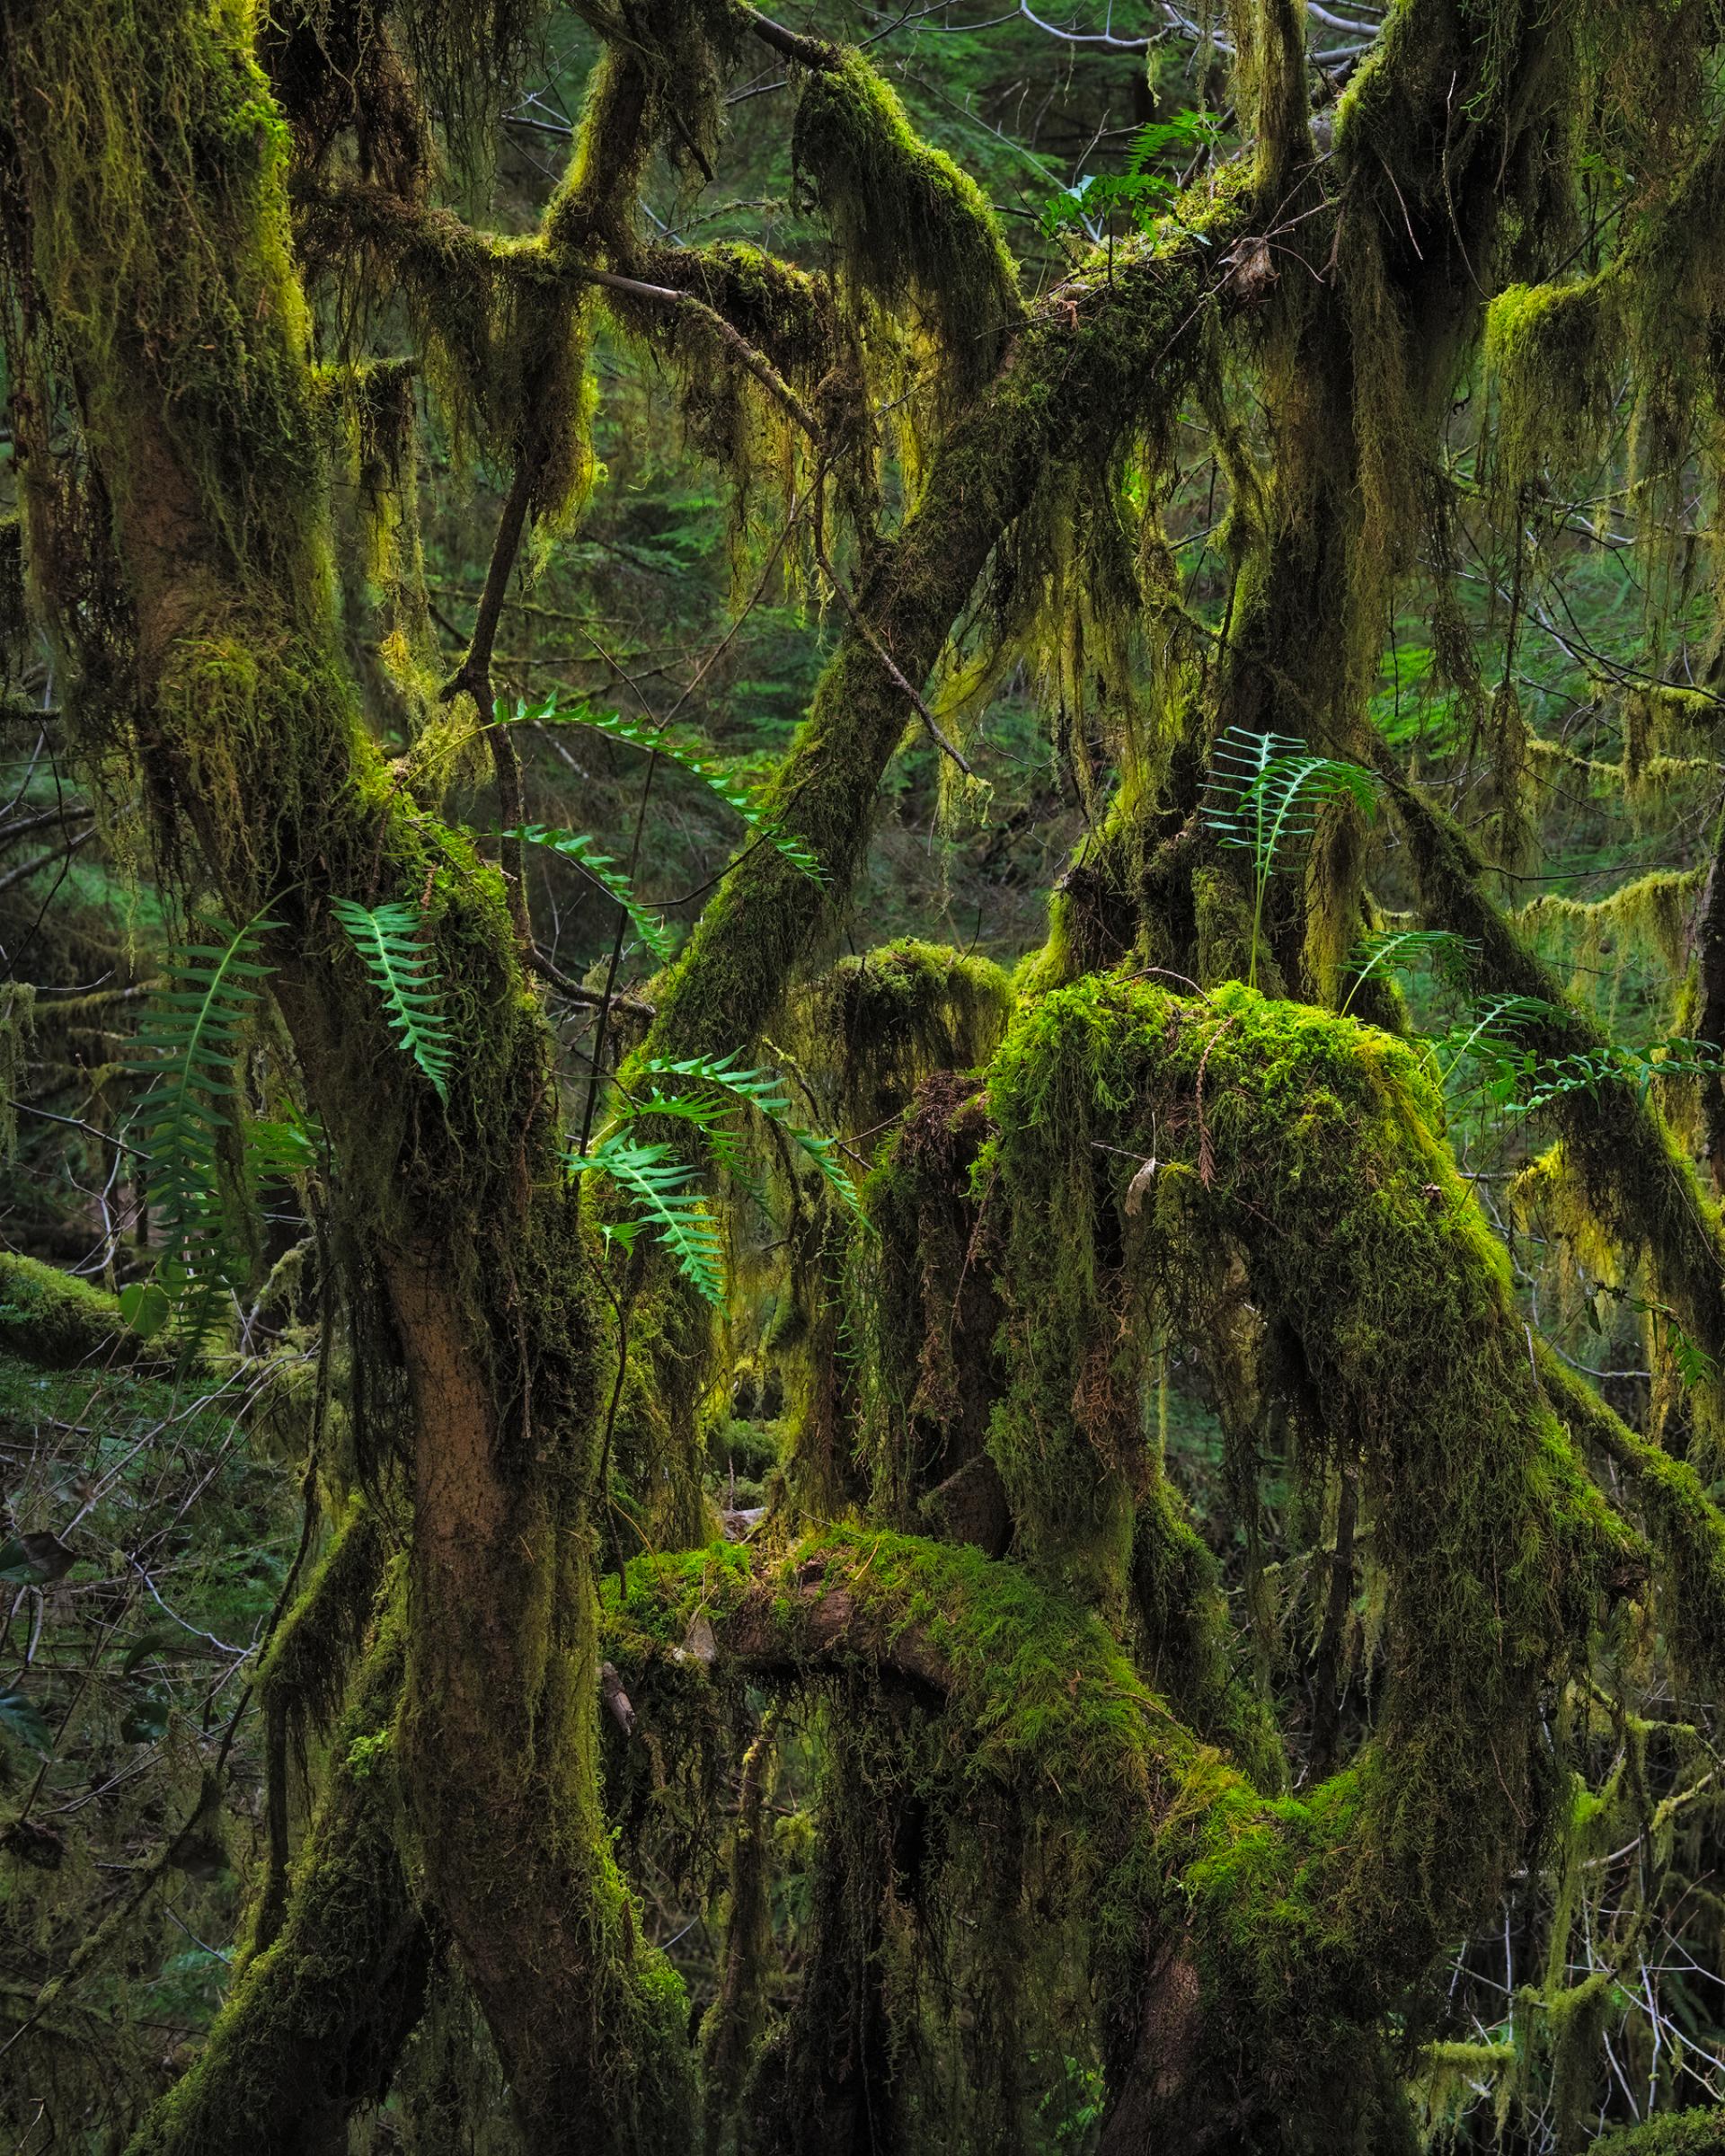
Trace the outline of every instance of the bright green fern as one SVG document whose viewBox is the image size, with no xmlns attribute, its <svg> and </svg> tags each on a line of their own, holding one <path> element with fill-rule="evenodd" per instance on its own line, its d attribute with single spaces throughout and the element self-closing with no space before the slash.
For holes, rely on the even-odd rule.
<svg viewBox="0 0 1725 2156">
<path fill-rule="evenodd" d="M 588 1153 L 571 1158 L 571 1173 L 603 1169 L 635 1207 L 635 1218 L 601 1225 L 606 1240 L 630 1249 L 642 1230 L 651 1231 L 675 1252 L 681 1270 L 705 1299 L 717 1304 L 725 1293 L 722 1247 L 717 1224 L 694 1190 L 697 1171 L 664 1142 L 645 1142 L 633 1133 L 649 1118 L 666 1118 L 691 1128 L 707 1158 L 765 1206 L 735 1119 L 742 1113 L 757 1115 L 807 1154 L 852 1211 L 860 1209 L 854 1185 L 839 1159 L 836 1142 L 793 1121 L 778 1073 L 746 1065 L 734 1052 L 721 1057 L 641 1057 L 631 1066 L 630 1079 L 672 1081 L 670 1091 L 658 1083 L 621 1095 L 606 1128 Z"/>
<path fill-rule="evenodd" d="M 656 1235 L 675 1255 L 680 1270 L 705 1300 L 717 1305 L 724 1293 L 723 1251 L 719 1225 L 694 1188 L 696 1170 L 675 1157 L 668 1144 L 642 1142 L 630 1135 L 625 1127 L 606 1134 L 583 1156 L 572 1157 L 569 1165 L 573 1174 L 598 1170 L 609 1176 L 636 1206 L 634 1219 L 600 1224 L 605 1240 L 629 1250 L 643 1229 Z"/>
<path fill-rule="evenodd" d="M 1358 968 L 1340 1009 L 1344 1015 L 1360 988 L 1374 972 L 1417 967 L 1430 961 L 1441 976 L 1450 979 L 1464 978 L 1479 953 L 1479 943 L 1446 930 L 1412 929 L 1384 932 L 1371 932 L 1362 937 L 1353 951 L 1351 963 Z"/>
<path fill-rule="evenodd" d="M 677 1060 L 657 1057 L 643 1058 L 635 1067 L 647 1074 L 680 1079 L 733 1100 L 762 1116 L 816 1163 L 822 1175 L 852 1212 L 859 1209 L 854 1182 L 839 1160 L 836 1141 L 792 1120 L 780 1074 L 760 1068 L 741 1067 L 736 1051 L 721 1058 L 698 1057 Z"/>
<path fill-rule="evenodd" d="M 1364 766 L 1314 755 L 1305 744 L 1287 737 L 1230 728 L 1220 737 L 1213 755 L 1204 815 L 1208 830 L 1219 844 L 1249 852 L 1253 867 L 1253 909 L 1249 983 L 1254 986 L 1263 913 L 1269 879 L 1285 860 L 1314 836 L 1320 810 L 1329 803 L 1349 801 L 1367 814 L 1376 803 L 1376 779 Z"/>
<path fill-rule="evenodd" d="M 499 725 L 528 722 L 581 725 L 660 757 L 696 778 L 739 817 L 756 838 L 771 846 L 801 872 L 819 883 L 825 875 L 813 851 L 786 829 L 757 797 L 738 784 L 719 762 L 668 736 L 664 730 L 627 720 L 619 712 L 600 710 L 587 703 L 562 705 L 554 693 L 535 703 L 518 703 L 512 708 L 500 699 L 495 706 L 495 720 Z"/>
<path fill-rule="evenodd" d="M 336 918 L 363 959 L 384 1003 L 392 1030 L 444 1103 L 447 1105 L 452 1049 L 435 957 L 422 939 L 423 915 L 411 905 L 390 900 L 369 909 L 352 900 L 337 899 L 331 902 Z"/>
<path fill-rule="evenodd" d="M 502 834 L 505 838 L 542 846 L 571 862 L 579 870 L 622 908 L 642 941 L 662 965 L 673 956 L 677 946 L 677 932 L 662 915 L 637 896 L 629 879 L 609 858 L 598 851 L 597 841 L 587 835 L 538 826 L 516 827 Z"/>
</svg>

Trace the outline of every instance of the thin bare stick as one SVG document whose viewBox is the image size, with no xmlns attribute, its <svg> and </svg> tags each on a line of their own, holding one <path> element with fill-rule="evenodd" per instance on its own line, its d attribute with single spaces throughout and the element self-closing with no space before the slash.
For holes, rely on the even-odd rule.
<svg viewBox="0 0 1725 2156">
<path fill-rule="evenodd" d="M 531 951 L 533 942 L 522 840 L 511 835 L 526 824 L 518 755 L 509 728 L 491 726 L 495 700 L 491 675 L 492 658 L 500 615 L 523 535 L 534 473 L 529 459 L 518 462 L 501 514 L 468 649 L 456 675 L 441 692 L 440 700 L 447 702 L 464 691 L 475 703 L 482 729 L 489 733 L 503 832 L 499 852 L 518 941 L 524 951 Z"/>
<path fill-rule="evenodd" d="M 704 323 L 783 408 L 818 448 L 823 445 L 818 424 L 765 355 L 751 345 L 724 316 L 694 294 L 613 272 L 571 264 L 571 272 L 584 281 L 637 298 L 675 308 Z"/>
</svg>

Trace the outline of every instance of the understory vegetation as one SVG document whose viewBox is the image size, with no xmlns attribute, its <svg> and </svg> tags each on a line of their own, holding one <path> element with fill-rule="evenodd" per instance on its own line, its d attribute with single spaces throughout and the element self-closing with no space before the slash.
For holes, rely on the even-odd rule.
<svg viewBox="0 0 1725 2156">
<path fill-rule="evenodd" d="M 1063 13 L 647 0 L 9 0 L 0 34 L 0 2128 L 17 2156 L 1401 2156 L 1725 2152 L 1725 10 L 1711 0 L 1148 0 Z"/>
</svg>

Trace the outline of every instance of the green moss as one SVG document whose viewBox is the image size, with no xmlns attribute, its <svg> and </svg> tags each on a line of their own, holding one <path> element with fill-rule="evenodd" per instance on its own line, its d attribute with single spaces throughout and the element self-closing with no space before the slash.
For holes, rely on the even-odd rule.
<svg viewBox="0 0 1725 2156">
<path fill-rule="evenodd" d="M 1665 1639 L 1678 1668 L 1700 1683 L 1717 1685 L 1725 1668 L 1725 1518 L 1692 1464 L 1676 1458 L 1632 1430 L 1568 1365 L 1542 1344 L 1539 1357 L 1542 1380 L 1557 1412 L 1566 1419 L 1577 1441 L 1612 1464 L 1621 1478 L 1623 1505 L 1642 1524 L 1661 1571 L 1659 1612 Z"/>
<path fill-rule="evenodd" d="M 1497 386 L 1499 404 L 1494 446 L 1494 468 L 1498 484 L 1511 495 L 1550 468 L 1554 477 L 1567 477 L 1597 463 L 1613 420 L 1618 372 L 1618 356 L 1610 283 L 1597 278 L 1564 284 L 1511 286 L 1493 298 L 1486 317 L 1485 358 Z"/>
<path fill-rule="evenodd" d="M 795 167 L 828 221 L 838 248 L 842 275 L 854 290 L 895 310 L 909 300 L 926 320 L 935 354 L 951 391 L 962 397 L 995 374 L 1008 330 L 1022 315 L 1016 269 L 980 189 L 949 159 L 917 138 L 895 93 L 858 52 L 836 49 L 832 66 L 811 73 L 798 105 L 792 148 Z"/>
<path fill-rule="evenodd" d="M 115 1296 L 51 1266 L 18 1254 L 0 1252 L 0 1348 L 31 1363 L 51 1368 L 69 1368 L 95 1357 L 134 1356 L 144 1344 L 121 1316 Z"/>
<path fill-rule="evenodd" d="M 684 1697 L 710 1680 L 680 1648 L 697 1612 L 713 1627 L 721 1673 L 792 1683 L 849 1669 L 877 1684 L 893 1671 L 929 1689 L 960 1776 L 914 1784 L 960 1840 L 1000 1787 L 1031 1789 L 1064 1909 L 1083 1913 L 1120 2090 L 1159 1951 L 1178 1935 L 1204 2001 L 1200 2063 L 1154 2099 L 1164 2131 L 1193 2122 L 1242 2076 L 1277 2092 L 1287 2147 L 1320 2147 L 1335 2123 L 1383 2147 L 1402 2130 L 1379 2028 L 1438 1955 L 1485 1913 L 1559 1801 L 1541 1703 L 1584 1646 L 1599 1611 L 1644 1568 L 1645 1551 L 1588 1480 L 1532 1372 L 1504 1256 L 1437 1135 L 1442 1106 L 1405 1047 L 1358 1024 L 1226 986 L 1201 1003 L 1105 978 L 1052 993 L 1021 1013 L 989 1069 L 986 1097 L 996 1131 L 972 1179 L 1002 1208 L 1004 1392 L 988 1437 L 1017 1520 L 1014 1564 L 865 1530 L 826 1536 L 780 1560 L 712 1551 L 636 1567 L 606 1636 L 639 1708 L 660 1683 Z M 1287 1342 L 1315 1413 L 1308 1450 L 1357 1473 L 1387 1592 L 1390 1656 L 1370 1738 L 1347 1764 L 1300 1799 L 1261 1793 L 1189 1726 L 1187 1715 L 1270 1780 L 1277 1772 L 1261 1708 L 1231 1697 L 1215 1577 L 1166 1488 L 1145 1417 L 1146 1344 L 1212 1342 L 1248 1299 Z M 1161 1699 L 1065 1589 L 1116 1612 L 1130 1586 Z"/>
<path fill-rule="evenodd" d="M 1719 2156 L 1725 2149 L 1725 2110 L 1695 2108 L 1663 2116 L 1639 2126 L 1606 2134 L 1592 2144 L 1597 2156 Z"/>
<path fill-rule="evenodd" d="M 940 1492 L 981 1465 L 991 1404 L 998 1392 L 1000 1372 L 992 1349 L 999 1316 L 990 1283 L 996 1223 L 969 1188 L 977 1153 L 988 1129 L 972 1077 L 945 1071 L 930 1077 L 917 1093 L 862 1190 L 866 1226 L 853 1237 L 846 1281 L 852 1339 L 861 1344 L 856 1441 L 870 1477 L 870 1510 L 878 1520 L 906 1530 L 918 1526 L 936 1504 L 953 1522 L 965 1509 L 978 1510 L 976 1538 L 997 1548 L 1004 1539 L 1004 1506 L 987 1521 L 976 1506 L 942 1500 Z"/>
<path fill-rule="evenodd" d="M 259 1666 L 257 1680 L 264 1728 L 264 1807 L 268 1842 L 251 1931 L 251 1951 L 265 1948 L 278 1936 L 288 1904 L 292 1775 L 305 1778 L 305 1739 L 309 1730 L 327 1735 L 341 1708 L 350 1668 L 364 1642 L 385 1557 L 384 1527 L 374 1507 L 363 1498 L 355 1498 L 299 1595 L 282 1616 Z"/>
<path fill-rule="evenodd" d="M 999 1041 L 1013 1005 L 1009 977 L 994 961 L 907 937 L 857 958 L 847 959 L 799 995 L 796 1030 L 799 1061 L 832 1093 L 846 1124 L 860 1130 L 876 1130 L 905 1109 L 919 1084 L 935 1071 L 971 1071 L 985 1062 Z"/>
</svg>

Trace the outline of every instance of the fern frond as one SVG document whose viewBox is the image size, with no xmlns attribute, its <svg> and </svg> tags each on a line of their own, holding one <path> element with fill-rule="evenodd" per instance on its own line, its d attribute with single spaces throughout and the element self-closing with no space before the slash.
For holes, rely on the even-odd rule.
<svg viewBox="0 0 1725 2156">
<path fill-rule="evenodd" d="M 825 1180 L 839 1197 L 849 1212 L 858 1218 L 863 1218 L 861 1201 L 853 1176 L 840 1158 L 838 1143 L 835 1138 L 803 1127 L 786 1126 L 786 1135 L 815 1162 Z"/>
<path fill-rule="evenodd" d="M 336 919 L 358 951 L 383 1002 L 391 1029 L 439 1097 L 447 1105 L 452 1048 L 434 954 L 420 939 L 424 918 L 416 907 L 392 900 L 368 908 L 353 900 L 334 899 L 331 906 Z"/>
<path fill-rule="evenodd" d="M 1394 932 L 1368 933 L 1360 939 L 1350 957 L 1356 974 L 1340 1008 L 1344 1015 L 1357 993 L 1374 972 L 1416 966 L 1429 959 L 1442 974 L 1453 979 L 1464 975 L 1481 948 L 1476 941 L 1443 930 L 1412 929 Z"/>
<path fill-rule="evenodd" d="M 149 1196 L 161 1245 L 158 1270 L 164 1285 L 182 1306 L 184 1335 L 194 1344 L 208 1335 L 221 1294 L 234 1284 L 241 1266 L 223 1189 L 222 1162 L 239 1131 L 241 1091 L 235 1072 L 270 968 L 261 954 L 261 937 L 277 923 L 261 915 L 236 929 L 220 919 L 208 924 L 210 941 L 190 943 L 166 961 L 164 985 L 147 1008 L 124 1067 L 148 1085 L 131 1126 L 149 1162 Z"/>
<path fill-rule="evenodd" d="M 1348 800 L 1367 815 L 1376 802 L 1376 780 L 1364 766 L 1319 755 L 1288 737 L 1228 728 L 1219 738 L 1213 752 L 1202 817 L 1216 843 L 1248 852 L 1252 856 L 1254 887 L 1251 976 L 1254 983 L 1266 890 L 1284 854 L 1314 837 L 1321 810 L 1329 803 Z"/>
<path fill-rule="evenodd" d="M 1446 1084 L 1465 1057 L 1474 1053 L 1506 1065 L 1513 1061 L 1516 1068 L 1500 1072 L 1496 1090 L 1506 1099 L 1517 1078 L 1532 1074 L 1536 1061 L 1529 1052 L 1523 1050 L 1517 1036 L 1525 1027 L 1547 1022 L 1561 1014 L 1544 999 L 1505 993 L 1482 999 L 1444 1038 L 1442 1045 L 1451 1049 L 1450 1060 L 1440 1074 L 1439 1084 Z"/>
<path fill-rule="evenodd" d="M 783 1082 L 779 1074 L 765 1069 L 743 1066 L 737 1050 L 721 1057 L 698 1056 L 678 1060 L 658 1056 L 642 1058 L 635 1067 L 650 1075 L 686 1079 L 729 1095 L 774 1121 L 783 1118 L 789 1105 L 781 1090 Z"/>
<path fill-rule="evenodd" d="M 737 814 L 756 838 L 774 847 L 789 862 L 815 882 L 825 882 L 825 873 L 812 851 L 787 829 L 756 796 L 739 785 L 716 759 L 703 755 L 657 729 L 585 703 L 563 706 L 553 693 L 535 704 L 518 703 L 513 709 L 500 699 L 495 707 L 496 724 L 528 722 L 583 725 L 660 757 L 694 776 Z"/>
<path fill-rule="evenodd" d="M 1299 741 L 1273 733 L 1256 734 L 1232 727 L 1217 740 L 1206 788 L 1205 822 L 1220 843 L 1249 849 L 1261 870 L 1272 866 L 1278 845 L 1311 832 L 1319 808 L 1328 801 L 1348 798 L 1367 811 L 1376 803 L 1376 781 L 1365 766 L 1317 755 Z"/>
<path fill-rule="evenodd" d="M 721 1057 L 697 1057 L 677 1060 L 660 1057 L 646 1057 L 635 1067 L 654 1075 L 683 1078 L 722 1093 L 760 1114 L 810 1158 L 849 1209 L 855 1213 L 861 1209 L 853 1180 L 840 1160 L 836 1141 L 791 1120 L 782 1074 L 766 1069 L 741 1066 L 738 1051 Z"/>
<path fill-rule="evenodd" d="M 627 876 L 597 849 L 597 842 L 586 835 L 536 826 L 517 827 L 502 834 L 504 837 L 544 847 L 571 862 L 578 870 L 623 909 L 640 937 L 662 964 L 675 954 L 677 939 L 675 929 L 636 894 Z"/>
<path fill-rule="evenodd" d="M 568 1164 L 572 1175 L 599 1170 L 609 1177 L 637 1207 L 637 1220 L 606 1229 L 606 1235 L 630 1244 L 642 1227 L 655 1233 L 675 1255 L 679 1269 L 707 1302 L 719 1305 L 724 1295 L 723 1250 L 719 1225 L 692 1187 L 695 1172 L 687 1163 L 677 1160 L 667 1144 L 644 1144 L 617 1130 L 602 1138 L 585 1156 L 571 1156 Z"/>
</svg>

